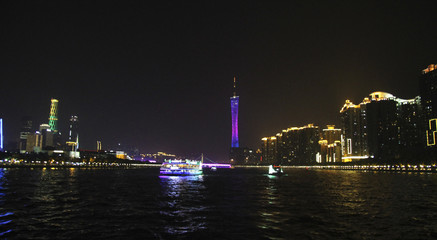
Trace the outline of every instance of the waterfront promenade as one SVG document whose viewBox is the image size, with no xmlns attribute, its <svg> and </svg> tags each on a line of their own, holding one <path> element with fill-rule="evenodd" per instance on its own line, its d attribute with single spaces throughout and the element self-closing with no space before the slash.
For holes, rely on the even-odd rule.
<svg viewBox="0 0 437 240">
<path fill-rule="evenodd" d="M 137 161 L 127 162 L 126 161 L 120 162 L 109 161 L 107 162 L 92 162 L 58 161 L 29 161 L 7 160 L 0 160 L 0 168 L 42 168 L 46 167 L 55 168 L 90 168 L 123 167 L 121 168 L 130 167 L 159 167 L 162 165 L 158 163 L 141 163 Z M 418 172 L 437 173 L 437 164 L 429 165 L 414 165 L 406 164 L 404 165 L 322 165 L 300 166 L 281 166 L 285 169 L 289 168 L 308 169 L 343 170 L 366 171 L 376 171 L 399 172 Z M 268 165 L 233 165 L 232 168 L 268 168 Z"/>
<path fill-rule="evenodd" d="M 289 168 L 308 169 L 317 169 L 338 170 L 344 170 L 367 171 L 379 171 L 402 172 L 422 172 L 437 173 L 437 165 L 432 165 L 346 165 L 323 165 L 301 166 L 281 166 L 285 169 Z M 236 165 L 232 167 L 239 168 L 268 168 L 268 166 L 262 165 Z"/>
</svg>

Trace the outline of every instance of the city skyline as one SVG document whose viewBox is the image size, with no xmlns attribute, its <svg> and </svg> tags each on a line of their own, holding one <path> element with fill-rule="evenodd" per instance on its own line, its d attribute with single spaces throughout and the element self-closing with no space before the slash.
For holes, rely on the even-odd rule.
<svg viewBox="0 0 437 240">
<path fill-rule="evenodd" d="M 227 159 L 231 143 L 231 117 L 228 98 L 232 95 L 231 80 L 236 75 L 240 88 L 239 134 L 240 146 L 260 148 L 259 140 L 282 128 L 313 123 L 319 126 L 334 124 L 339 126 L 338 111 L 346 99 L 358 102 L 370 92 L 380 91 L 389 92 L 401 98 L 409 99 L 419 95 L 419 77 L 422 70 L 436 62 L 436 32 L 432 31 L 435 17 L 427 2 L 404 3 L 389 1 L 380 3 L 272 3 L 254 2 L 250 4 L 239 2 L 233 5 L 205 3 L 170 3 L 151 5 L 79 5 L 7 2 L 1 11 L 7 37 L 1 40 L 6 49 L 0 60 L 3 66 L 0 72 L 3 90 L 0 99 L 1 118 L 6 142 L 19 138 L 20 120 L 23 116 L 33 116 L 34 126 L 47 122 L 50 98 L 59 99 L 58 125 L 63 135 L 67 136 L 69 116 L 76 115 L 80 118 L 81 148 L 94 149 L 97 141 L 101 141 L 103 146 L 119 142 L 140 148 L 142 152 L 162 151 L 183 154 L 203 152 L 216 160 Z"/>
</svg>

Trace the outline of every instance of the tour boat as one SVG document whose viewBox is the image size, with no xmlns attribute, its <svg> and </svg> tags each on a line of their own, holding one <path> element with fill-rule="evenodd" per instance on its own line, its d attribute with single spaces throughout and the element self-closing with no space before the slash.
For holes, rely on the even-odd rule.
<svg viewBox="0 0 437 240">
<path fill-rule="evenodd" d="M 203 173 L 202 168 L 202 161 L 192 160 L 180 160 L 177 159 L 173 160 L 165 160 L 162 164 L 160 170 L 160 174 L 163 175 L 200 175 Z"/>
<path fill-rule="evenodd" d="M 284 174 L 284 173 L 281 166 L 274 165 L 270 165 L 269 168 L 269 175 L 280 175 Z"/>
</svg>

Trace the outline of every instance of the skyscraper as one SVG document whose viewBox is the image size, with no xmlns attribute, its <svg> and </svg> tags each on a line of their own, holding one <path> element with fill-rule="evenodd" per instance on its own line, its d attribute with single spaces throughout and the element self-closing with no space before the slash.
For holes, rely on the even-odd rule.
<svg viewBox="0 0 437 240">
<path fill-rule="evenodd" d="M 349 162 L 350 161 L 364 159 L 369 157 L 381 162 L 407 158 L 412 156 L 420 150 L 420 143 L 419 129 L 420 120 L 419 116 L 420 106 L 420 96 L 413 99 L 401 99 L 396 97 L 389 93 L 379 91 L 371 93 L 369 97 L 364 99 L 359 105 L 355 105 L 351 102 L 348 99 L 340 112 L 343 125 L 343 161 Z"/>
<path fill-rule="evenodd" d="M 69 120 L 69 127 L 68 140 L 66 143 L 67 145 L 71 147 L 71 151 L 77 151 L 79 147 L 79 143 L 78 124 L 78 117 L 74 115 L 72 115 Z"/>
<path fill-rule="evenodd" d="M 49 118 L 49 122 L 50 128 L 52 132 L 56 133 L 58 132 L 57 123 L 58 120 L 57 116 L 58 108 L 58 100 L 56 99 L 51 99 L 51 104 Z"/>
<path fill-rule="evenodd" d="M 101 151 L 102 150 L 102 146 L 101 141 L 97 141 L 97 151 Z"/>
<path fill-rule="evenodd" d="M 37 153 L 41 152 L 43 145 L 42 146 L 43 141 L 43 137 L 39 131 L 34 132 L 36 133 L 31 133 L 27 136 L 26 151 L 26 152 L 30 153 L 33 152 Z"/>
<path fill-rule="evenodd" d="M 239 107 L 238 109 L 239 101 L 239 96 L 236 95 L 236 77 L 234 77 L 234 84 L 233 86 L 234 90 L 233 95 L 230 99 L 231 101 L 231 106 L 232 126 L 232 137 L 231 148 L 237 148 L 239 147 L 238 128 L 238 113 Z"/>
<path fill-rule="evenodd" d="M 420 77 L 420 92 L 422 104 L 423 112 L 423 124 L 425 128 L 426 132 L 423 134 L 426 134 L 426 146 L 433 148 L 437 148 L 437 93 L 437 64 L 432 64 L 422 71 L 422 75 Z"/>
<path fill-rule="evenodd" d="M 285 129 L 280 133 L 278 133 L 274 136 L 262 138 L 263 143 L 262 148 L 262 162 L 265 164 L 273 164 L 296 165 L 312 164 L 316 162 L 317 158 L 317 153 L 320 148 L 318 144 L 319 136 L 319 127 L 312 124 L 307 125 L 302 127 L 293 127 Z"/>
<path fill-rule="evenodd" d="M 27 147 L 26 147 L 28 135 L 31 134 L 32 130 L 33 122 L 31 118 L 32 117 L 26 116 L 21 118 L 21 125 L 19 144 L 18 148 L 20 151 L 20 153 L 25 153 Z"/>
<path fill-rule="evenodd" d="M 340 162 L 342 161 L 341 157 L 341 138 L 342 130 L 340 129 L 335 129 L 335 125 L 327 125 L 327 128 L 323 130 L 321 134 L 319 143 L 321 147 L 320 155 L 320 163 L 335 162 Z"/>
<path fill-rule="evenodd" d="M 368 158 L 367 131 L 367 123 L 366 104 L 370 102 L 369 98 L 365 98 L 362 103 L 356 105 L 347 99 L 344 105 L 340 111 L 340 114 L 342 122 L 342 155 L 343 153 L 342 162 L 349 162 L 355 160 L 365 159 Z"/>
<path fill-rule="evenodd" d="M 262 163 L 265 164 L 272 164 L 276 163 L 278 158 L 277 142 L 277 138 L 276 136 L 272 136 L 270 137 L 266 137 L 262 138 Z"/>
<path fill-rule="evenodd" d="M 400 143 L 399 134 L 400 128 L 398 118 L 397 105 L 399 100 L 391 94 L 383 92 L 375 92 L 370 94 L 370 98 L 371 102 L 366 104 L 367 114 L 368 149 L 370 156 L 374 156 L 379 161 L 387 161 L 394 158 L 398 159 L 399 157 Z"/>
<path fill-rule="evenodd" d="M 45 150 L 49 150 L 54 147 L 54 135 L 50 128 L 51 127 L 47 124 L 41 124 L 39 128 L 39 131 L 42 136 L 42 148 Z"/>
<path fill-rule="evenodd" d="M 420 77 L 420 91 L 422 102 L 424 112 L 427 119 L 437 118 L 437 70 L 436 72 L 437 65 L 431 64 L 426 69 L 422 70 L 422 74 Z"/>
</svg>

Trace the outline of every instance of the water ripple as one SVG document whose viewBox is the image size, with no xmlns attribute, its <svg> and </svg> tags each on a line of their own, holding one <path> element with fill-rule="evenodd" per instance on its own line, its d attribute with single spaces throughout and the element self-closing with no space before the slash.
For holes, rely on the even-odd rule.
<svg viewBox="0 0 437 240">
<path fill-rule="evenodd" d="M 343 171 L 286 169 L 287 177 L 270 178 L 260 169 L 230 169 L 195 177 L 158 177 L 158 168 L 142 169 L 54 169 L 20 169 L 0 170 L 0 238 L 29 239 L 133 239 L 197 239 L 201 238 L 218 239 L 431 239 L 437 237 L 437 174 L 397 174 Z"/>
</svg>

